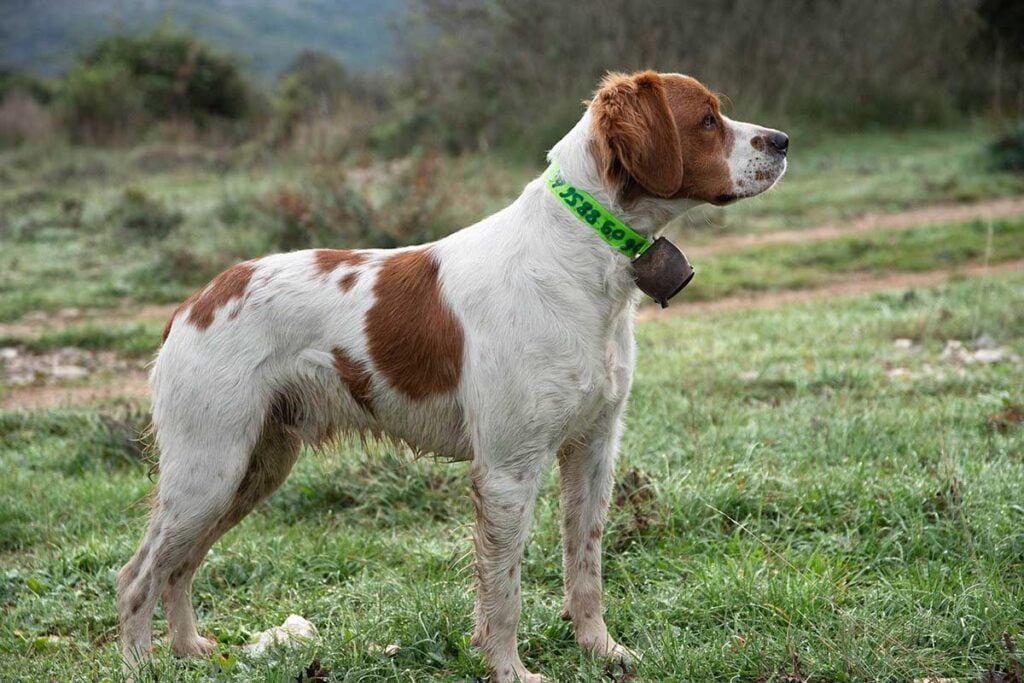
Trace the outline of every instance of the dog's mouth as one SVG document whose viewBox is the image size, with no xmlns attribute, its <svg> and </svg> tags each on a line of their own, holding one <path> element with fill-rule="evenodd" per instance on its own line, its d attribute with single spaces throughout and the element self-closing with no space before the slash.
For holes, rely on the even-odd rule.
<svg viewBox="0 0 1024 683">
<path fill-rule="evenodd" d="M 756 165 L 752 165 L 738 182 L 738 191 L 720 195 L 715 198 L 714 204 L 721 206 L 734 202 L 741 199 L 750 198 L 762 194 L 777 185 L 784 175 L 787 169 L 787 160 L 783 157 L 774 163 L 766 164 L 762 161 Z"/>
</svg>

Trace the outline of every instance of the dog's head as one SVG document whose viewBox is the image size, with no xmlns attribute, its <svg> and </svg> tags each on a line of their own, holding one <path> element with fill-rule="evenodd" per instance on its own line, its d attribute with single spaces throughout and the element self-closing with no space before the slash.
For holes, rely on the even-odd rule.
<svg viewBox="0 0 1024 683">
<path fill-rule="evenodd" d="M 630 75 L 610 74 L 604 79 L 590 104 L 593 146 L 593 152 L 607 188 L 628 202 L 644 197 L 696 200 L 719 205 L 761 193 L 773 186 L 785 172 L 788 137 L 780 131 L 731 120 L 721 114 L 717 97 L 698 81 L 688 76 L 645 71 Z"/>
</svg>

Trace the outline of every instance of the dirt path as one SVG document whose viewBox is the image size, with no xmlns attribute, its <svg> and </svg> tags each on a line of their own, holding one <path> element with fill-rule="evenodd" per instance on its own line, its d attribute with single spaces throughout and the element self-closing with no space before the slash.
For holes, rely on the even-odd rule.
<svg viewBox="0 0 1024 683">
<path fill-rule="evenodd" d="M 846 298 L 883 291 L 935 286 L 944 283 L 952 277 L 977 277 L 1024 270 L 1024 259 L 991 265 L 973 265 L 919 272 L 906 272 L 874 277 L 866 275 L 858 275 L 846 278 L 815 288 L 758 293 L 685 304 L 685 295 L 680 295 L 684 302 L 662 309 L 652 306 L 642 308 L 638 315 L 638 321 L 656 320 L 685 315 L 695 315 L 750 308 L 766 308 L 830 298 Z"/>
<path fill-rule="evenodd" d="M 868 214 L 843 222 L 830 223 L 808 228 L 719 238 L 709 245 L 686 247 L 686 254 L 691 257 L 703 257 L 738 249 L 779 244 L 791 244 L 812 241 L 821 241 L 881 230 L 900 231 L 931 224 L 953 223 L 976 219 L 990 219 L 1024 215 L 1024 197 L 1009 197 L 968 204 L 941 204 L 895 213 L 878 213 Z"/>
<path fill-rule="evenodd" d="M 140 369 L 119 374 L 116 379 L 98 384 L 83 385 L 10 387 L 0 399 L 0 409 L 6 410 L 27 409 L 37 409 L 82 406 L 113 399 L 126 399 L 134 401 L 148 400 L 149 387 L 146 373 Z"/>
</svg>

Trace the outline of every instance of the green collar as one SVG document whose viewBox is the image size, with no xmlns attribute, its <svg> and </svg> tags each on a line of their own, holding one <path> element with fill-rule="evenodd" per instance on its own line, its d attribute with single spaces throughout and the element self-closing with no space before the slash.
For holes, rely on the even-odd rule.
<svg viewBox="0 0 1024 683">
<path fill-rule="evenodd" d="M 569 209 L 581 222 L 590 227 L 606 242 L 632 260 L 647 251 L 652 244 L 650 239 L 634 230 L 617 218 L 605 208 L 590 194 L 567 183 L 562 175 L 557 163 L 553 161 L 544 175 L 545 183 L 555 197 Z"/>
</svg>

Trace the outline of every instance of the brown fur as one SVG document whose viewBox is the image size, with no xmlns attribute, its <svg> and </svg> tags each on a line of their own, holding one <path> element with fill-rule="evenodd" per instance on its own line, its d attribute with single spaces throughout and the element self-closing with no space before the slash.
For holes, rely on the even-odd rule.
<svg viewBox="0 0 1024 683">
<path fill-rule="evenodd" d="M 592 104 L 595 153 L 607 183 L 619 189 L 623 201 L 630 202 L 646 194 L 660 197 L 687 198 L 715 202 L 731 192 L 731 181 L 727 161 L 733 138 L 721 121 L 718 99 L 698 81 L 690 77 L 646 71 L 630 75 L 609 73 L 596 93 Z M 701 125 L 708 113 L 718 118 L 719 125 L 709 130 Z"/>
<path fill-rule="evenodd" d="M 417 400 L 449 392 L 458 385 L 461 374 L 464 339 L 461 325 L 443 300 L 438 276 L 439 266 L 428 248 L 398 252 L 388 257 L 378 272 L 374 285 L 375 303 L 366 315 L 365 328 L 370 353 L 375 367 L 391 386 L 411 399 Z"/>
<path fill-rule="evenodd" d="M 207 286 L 193 294 L 175 310 L 165 326 L 163 333 L 163 342 L 167 339 L 177 315 L 185 309 L 189 309 L 188 321 L 200 330 L 206 330 L 213 322 L 216 311 L 231 301 L 244 295 L 255 269 L 252 263 L 246 262 L 235 265 L 219 274 Z M 239 309 L 231 314 L 232 319 L 238 315 Z"/>
<path fill-rule="evenodd" d="M 719 198 L 732 193 L 732 183 L 728 165 L 728 158 L 732 150 L 733 140 L 731 130 L 722 123 L 717 97 L 695 79 L 678 75 L 664 75 L 667 98 L 680 136 L 681 149 L 686 169 L 682 185 L 674 197 L 694 199 L 717 203 Z M 718 119 L 718 125 L 709 131 L 702 126 L 703 120 L 710 113 Z"/>
<path fill-rule="evenodd" d="M 314 251 L 313 258 L 315 266 L 319 273 L 326 274 L 334 270 L 338 265 L 343 264 L 354 266 L 362 264 L 366 259 L 366 254 L 358 251 L 348 250 L 326 249 L 319 249 Z"/>
<path fill-rule="evenodd" d="M 674 123 L 661 77 L 652 70 L 629 76 L 614 73 L 607 76 L 596 94 L 593 105 L 593 123 L 598 143 L 599 163 L 608 182 L 621 187 L 630 177 L 652 194 L 662 197 L 672 196 L 679 190 L 683 175 L 683 160 L 680 150 L 679 134 Z"/>
<path fill-rule="evenodd" d="M 332 350 L 333 362 L 335 370 L 347 388 L 354 401 L 363 409 L 373 415 L 372 400 L 372 378 L 365 365 L 353 359 L 342 349 L 337 347 Z"/>
<path fill-rule="evenodd" d="M 339 280 L 339 287 L 344 292 L 350 291 L 355 284 L 358 278 L 358 273 L 354 272 L 349 272 Z"/>
</svg>

